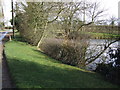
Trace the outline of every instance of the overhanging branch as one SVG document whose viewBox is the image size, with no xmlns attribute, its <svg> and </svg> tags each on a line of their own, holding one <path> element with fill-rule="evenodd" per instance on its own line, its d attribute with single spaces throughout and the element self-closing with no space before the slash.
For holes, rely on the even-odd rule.
<svg viewBox="0 0 120 90">
<path fill-rule="evenodd" d="M 85 60 L 89 62 L 85 65 L 87 65 L 91 63 L 97 59 L 97 57 L 98 59 L 100 55 L 101 56 L 107 49 L 110 45 L 120 40 L 120 38 L 116 40 L 111 42 L 106 46 L 105 46 L 104 50 L 101 51 L 97 56 L 93 56 L 89 58 L 88 58 Z"/>
<path fill-rule="evenodd" d="M 78 29 L 77 31 L 79 31 L 79 28 L 80 30 L 83 26 L 87 26 L 93 23 L 94 22 L 89 22 L 89 23 L 81 25 Z"/>
<path fill-rule="evenodd" d="M 59 16 L 58 16 L 62 11 L 63 9 L 64 11 L 64 8 L 60 10 L 57 14 L 56 18 L 50 21 L 47 22 L 50 23 L 51 23 L 57 20 Z"/>
</svg>

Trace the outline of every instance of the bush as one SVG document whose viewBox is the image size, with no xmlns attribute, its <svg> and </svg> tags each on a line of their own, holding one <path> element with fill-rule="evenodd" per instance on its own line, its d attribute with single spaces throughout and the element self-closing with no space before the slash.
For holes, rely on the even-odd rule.
<svg viewBox="0 0 120 90">
<path fill-rule="evenodd" d="M 68 38 L 71 39 L 76 40 L 87 39 L 91 37 L 90 35 L 83 33 L 82 33 L 78 31 L 73 31 L 69 33 Z"/>
<path fill-rule="evenodd" d="M 40 46 L 41 50 L 45 53 L 51 56 L 52 57 L 57 59 L 58 58 L 59 58 L 58 52 L 59 53 L 61 46 L 60 48 L 62 41 L 59 39 L 46 39 L 44 40 L 43 41 L 43 42 Z"/>
<path fill-rule="evenodd" d="M 75 66 L 84 66 L 85 64 L 85 54 L 87 47 L 87 43 L 84 42 L 86 41 L 79 43 L 74 41 L 66 40 L 67 41 L 60 39 L 45 39 L 43 43 L 42 43 L 40 47 L 43 52 L 54 58 L 63 62 L 63 63 Z"/>
</svg>

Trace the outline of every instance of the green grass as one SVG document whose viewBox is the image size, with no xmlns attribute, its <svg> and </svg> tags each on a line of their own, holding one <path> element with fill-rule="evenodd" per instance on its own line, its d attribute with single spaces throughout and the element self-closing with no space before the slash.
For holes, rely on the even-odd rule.
<svg viewBox="0 0 120 90">
<path fill-rule="evenodd" d="M 17 41 L 12 41 L 6 43 L 5 51 L 7 58 L 9 68 L 14 82 L 18 88 L 110 88 L 119 87 L 104 80 L 103 77 L 98 74 L 75 67 L 63 64 L 60 62 L 51 58 L 40 52 L 33 46 L 31 46 L 25 43 Z"/>
<path fill-rule="evenodd" d="M 120 35 L 118 34 L 114 34 L 106 33 L 102 33 L 90 32 L 84 32 L 82 31 L 81 33 L 87 34 L 91 36 L 91 38 L 98 39 L 109 39 L 120 38 Z"/>
</svg>

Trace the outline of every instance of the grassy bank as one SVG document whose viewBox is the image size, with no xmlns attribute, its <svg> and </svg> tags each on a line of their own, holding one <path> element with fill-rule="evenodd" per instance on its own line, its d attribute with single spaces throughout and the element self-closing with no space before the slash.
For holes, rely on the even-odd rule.
<svg viewBox="0 0 120 90">
<path fill-rule="evenodd" d="M 88 32 L 91 36 L 92 38 L 101 39 L 111 39 L 120 38 L 120 35 L 118 34 L 114 34 L 104 33 L 100 33 Z"/>
<path fill-rule="evenodd" d="M 8 63 L 12 77 L 14 82 L 18 88 L 106 88 L 119 87 L 104 80 L 99 74 L 91 72 L 75 67 L 63 64 L 58 61 L 55 60 L 38 51 L 35 46 L 31 46 L 25 43 L 17 41 L 12 41 L 6 43 L 5 51 L 7 58 Z"/>
<path fill-rule="evenodd" d="M 118 34 L 114 34 L 106 33 L 102 33 L 90 32 L 81 32 L 89 35 L 90 35 L 91 38 L 96 39 L 113 39 L 120 38 L 120 35 Z"/>
</svg>

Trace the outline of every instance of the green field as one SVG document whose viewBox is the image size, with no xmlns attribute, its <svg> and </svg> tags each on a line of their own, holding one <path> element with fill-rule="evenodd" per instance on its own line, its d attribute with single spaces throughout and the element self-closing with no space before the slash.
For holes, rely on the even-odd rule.
<svg viewBox="0 0 120 90">
<path fill-rule="evenodd" d="M 103 33 L 99 33 L 87 32 L 93 36 L 91 37 L 97 37 L 95 38 L 99 37 L 97 38 L 103 38 L 107 39 L 112 38 L 119 38 L 120 37 L 119 33 L 118 35 L 116 34 Z"/>
<path fill-rule="evenodd" d="M 114 39 L 117 38 L 115 39 L 120 38 L 120 34 L 114 34 L 106 33 L 102 33 L 90 32 L 80 32 L 88 35 L 90 35 L 91 38 L 96 39 Z"/>
<path fill-rule="evenodd" d="M 63 64 L 62 63 L 47 56 L 36 49 L 36 47 L 29 45 L 23 42 L 17 41 L 12 41 L 6 43 L 5 51 L 8 63 L 8 64 L 12 78 L 17 88 L 110 88 L 119 87 L 104 80 L 104 78 L 98 74 L 93 72 L 88 71 L 75 67 Z"/>
</svg>

